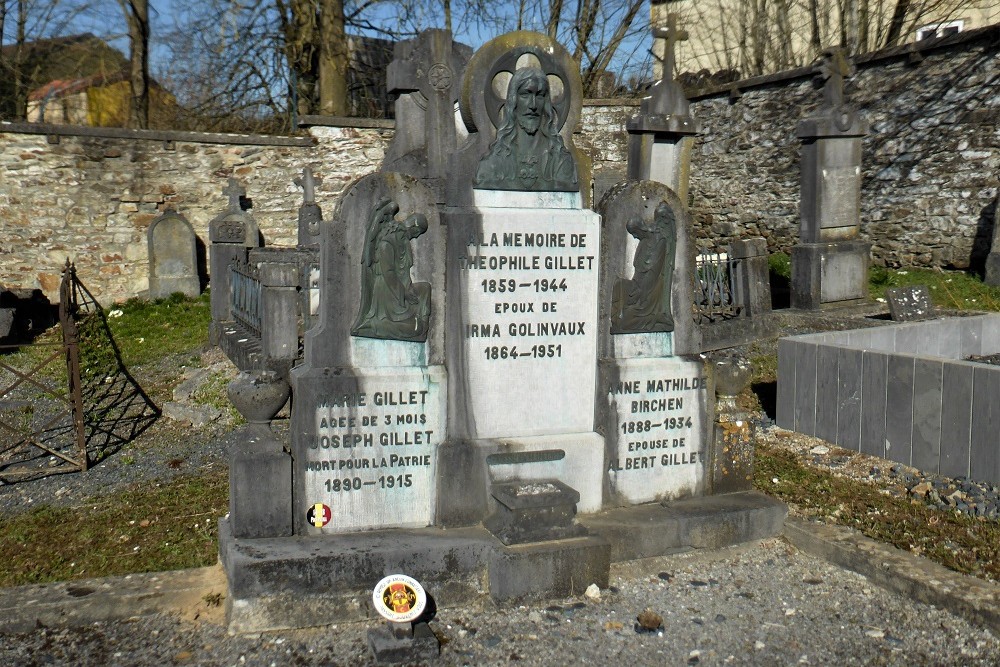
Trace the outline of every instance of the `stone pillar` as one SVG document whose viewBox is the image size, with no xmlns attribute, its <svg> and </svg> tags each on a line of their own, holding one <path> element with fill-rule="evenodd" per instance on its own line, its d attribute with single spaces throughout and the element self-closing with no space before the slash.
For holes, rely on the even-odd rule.
<svg viewBox="0 0 1000 667">
<path fill-rule="evenodd" d="M 287 371 L 297 356 L 298 348 L 298 329 L 299 297 L 298 293 L 299 267 L 298 263 L 294 262 L 295 256 L 289 257 L 287 250 L 281 256 L 276 253 L 268 253 L 266 248 L 251 254 L 251 261 L 270 255 L 278 255 L 270 260 L 260 261 L 258 265 L 261 285 L 261 345 L 264 358 L 268 363 L 268 367 L 279 366 L 279 372 Z M 272 261 L 279 258 L 284 261 Z"/>
<path fill-rule="evenodd" d="M 760 237 L 732 241 L 729 247 L 729 255 L 735 265 L 735 279 L 734 290 L 737 301 L 745 310 L 745 316 L 751 317 L 772 311 L 769 279 L 768 252 L 766 240 Z"/>
<path fill-rule="evenodd" d="M 212 322 L 210 330 L 210 341 L 212 345 L 218 344 L 222 334 L 222 323 L 231 321 L 230 283 L 229 266 L 232 261 L 246 257 L 247 248 L 260 246 L 260 235 L 258 227 L 250 215 L 243 211 L 240 200 L 245 196 L 246 191 L 234 178 L 230 178 L 227 187 L 222 191 L 230 198 L 227 210 L 212 220 L 209 225 L 209 263 L 211 294 L 210 299 Z"/>
<path fill-rule="evenodd" d="M 694 136 L 700 132 L 700 124 L 690 113 L 689 103 L 681 86 L 673 77 L 675 45 L 677 41 L 687 39 L 687 32 L 676 29 L 676 14 L 670 14 L 667 28 L 654 30 L 654 37 L 663 37 L 666 41 L 663 69 L 663 78 L 652 87 L 650 95 L 642 100 L 639 113 L 631 118 L 626 125 L 629 136 L 628 179 L 657 181 L 670 187 L 686 205 L 687 200 L 691 151 Z"/>
<path fill-rule="evenodd" d="M 989 285 L 996 286 L 1000 286 L 1000 196 L 998 196 L 993 205 L 993 229 L 990 250 L 986 260 L 984 282 Z"/>
<path fill-rule="evenodd" d="M 824 103 L 815 115 L 800 122 L 797 132 L 802 144 L 800 211 L 800 242 L 792 250 L 792 308 L 813 309 L 863 302 L 867 297 L 870 244 L 859 239 L 862 141 L 868 130 L 867 123 L 855 111 L 845 104 L 843 92 L 844 78 L 853 72 L 851 65 L 838 49 L 830 49 L 820 70 L 825 86 Z"/>
</svg>

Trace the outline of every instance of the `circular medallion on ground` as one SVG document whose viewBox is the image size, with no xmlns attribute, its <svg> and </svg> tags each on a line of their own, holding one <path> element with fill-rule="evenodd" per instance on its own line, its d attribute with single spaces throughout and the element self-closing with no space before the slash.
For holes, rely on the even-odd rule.
<svg viewBox="0 0 1000 667">
<path fill-rule="evenodd" d="M 423 612 L 426 606 L 426 593 L 420 584 L 414 579 L 405 575 L 397 574 L 384 577 L 375 587 L 373 593 L 373 603 L 379 614 L 390 621 L 400 623 L 411 622 L 417 619 Z"/>
</svg>

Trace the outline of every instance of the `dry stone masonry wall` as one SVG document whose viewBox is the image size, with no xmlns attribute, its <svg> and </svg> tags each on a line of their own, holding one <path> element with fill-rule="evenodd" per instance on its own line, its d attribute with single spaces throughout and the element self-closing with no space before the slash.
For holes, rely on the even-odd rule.
<svg viewBox="0 0 1000 667">
<path fill-rule="evenodd" d="M 162 212 L 172 207 L 189 219 L 202 244 L 207 240 L 208 222 L 222 211 L 228 202 L 221 191 L 230 175 L 246 184 L 254 215 L 268 244 L 295 245 L 297 209 L 303 197 L 292 180 L 307 163 L 324 176 L 317 199 L 331 212 L 338 195 L 351 180 L 379 165 L 387 138 L 383 129 L 315 128 L 315 147 L 235 145 L 177 142 L 169 150 L 162 141 L 62 136 L 57 144 L 49 144 L 45 135 L 0 133 L 0 285 L 7 287 L 41 288 L 50 299 L 57 300 L 60 271 L 67 258 L 75 262 L 81 279 L 106 303 L 138 295 L 148 288 L 147 226 Z"/>
<path fill-rule="evenodd" d="M 895 266 L 981 267 L 988 251 L 1000 169 L 1000 53 L 996 27 L 920 57 L 873 58 L 861 64 L 847 88 L 847 101 L 863 113 L 873 128 L 863 143 L 861 210 L 861 236 L 872 243 L 875 264 Z M 732 102 L 726 92 L 693 101 L 692 112 L 703 122 L 705 133 L 699 138 L 692 161 L 690 203 L 701 241 L 723 244 L 728 237 L 765 236 L 771 251 L 789 251 L 798 235 L 799 144 L 794 126 L 817 106 L 822 96 L 805 77 L 753 88 Z"/>
<path fill-rule="evenodd" d="M 255 217 L 268 244 L 293 245 L 296 239 L 296 212 L 302 196 L 292 181 L 308 163 L 323 180 L 316 197 L 328 216 L 346 184 L 378 167 L 391 134 L 388 129 L 313 127 L 315 146 L 228 145 L 177 141 L 169 150 L 162 141 L 64 136 L 54 145 L 43 135 L 0 132 L 0 286 L 42 289 L 54 301 L 60 270 L 67 257 L 76 261 L 80 277 L 106 302 L 138 295 L 148 286 L 146 228 L 168 206 L 186 215 L 203 243 L 209 220 L 226 207 L 221 191 L 230 175 L 246 184 Z M 864 141 L 860 236 L 871 243 L 877 265 L 979 267 L 988 253 L 1000 170 L 1000 28 L 979 31 L 917 57 L 874 57 L 862 62 L 847 89 L 848 101 L 868 118 L 873 128 Z M 795 125 L 818 105 L 821 95 L 807 76 L 780 77 L 746 86 L 734 100 L 727 91 L 693 97 L 691 110 L 704 129 L 693 148 L 689 202 L 699 244 L 719 247 L 738 237 L 765 236 L 770 251 L 787 251 L 798 241 L 800 148 Z M 627 139 L 624 121 L 636 111 L 636 102 L 599 100 L 584 104 L 576 143 L 593 157 L 596 196 L 626 173 Z"/>
</svg>

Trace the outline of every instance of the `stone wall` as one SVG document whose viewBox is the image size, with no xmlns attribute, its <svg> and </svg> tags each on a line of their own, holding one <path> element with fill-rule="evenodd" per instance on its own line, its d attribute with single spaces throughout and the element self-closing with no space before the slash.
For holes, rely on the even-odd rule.
<svg viewBox="0 0 1000 667">
<path fill-rule="evenodd" d="M 307 163 L 323 178 L 316 197 L 328 216 L 346 183 L 378 167 L 392 129 L 314 127 L 312 146 L 253 145 L 264 140 L 247 137 L 243 145 L 215 143 L 208 137 L 167 142 L 150 139 L 64 136 L 51 145 L 44 134 L 0 133 L 0 286 L 40 288 L 54 301 L 60 270 L 67 257 L 75 261 L 82 279 L 106 302 L 137 296 L 148 284 L 145 232 L 151 220 L 169 205 L 189 218 L 201 240 L 207 238 L 207 224 L 227 204 L 221 190 L 230 174 L 245 183 L 255 216 L 268 243 L 294 244 L 300 192 L 291 181 Z M 902 49 L 866 57 L 848 87 L 848 96 L 873 125 L 863 147 L 862 236 L 871 241 L 876 263 L 897 266 L 978 266 L 988 251 L 1000 166 L 1000 28 L 990 28 L 923 45 L 920 58 Z M 738 95 L 724 89 L 692 95 L 692 111 L 705 127 L 693 148 L 689 202 L 700 244 L 720 247 L 735 237 L 765 236 L 771 251 L 788 251 L 798 238 L 799 147 L 795 125 L 817 105 L 821 96 L 805 70 L 737 83 Z M 594 100 L 585 102 L 577 143 L 593 156 L 597 196 L 625 174 L 627 137 L 623 122 L 637 111 L 636 101 Z"/>
<path fill-rule="evenodd" d="M 245 184 L 253 206 L 251 210 L 268 244 L 295 245 L 297 208 L 303 198 L 292 180 L 307 163 L 324 178 L 316 196 L 326 212 L 331 213 L 337 196 L 350 181 L 380 164 L 389 131 L 377 129 L 314 128 L 315 146 L 234 145 L 177 141 L 170 145 L 162 141 L 127 138 L 61 136 L 57 144 L 49 144 L 45 134 L 0 134 L 0 285 L 42 289 L 51 300 L 57 300 L 60 271 L 67 258 L 75 262 L 82 281 L 106 304 L 138 295 L 148 287 L 147 229 L 151 221 L 169 206 L 186 216 L 203 244 L 207 239 L 208 222 L 225 209 L 228 200 L 221 192 L 231 174 Z"/>
<path fill-rule="evenodd" d="M 848 100 L 865 115 L 873 128 L 864 142 L 861 206 L 861 234 L 872 243 L 875 264 L 895 266 L 981 267 L 988 251 L 1000 169 L 1000 51 L 997 40 L 999 29 L 993 28 L 946 42 L 916 58 L 900 51 L 867 58 L 847 87 Z M 821 96 L 807 76 L 758 86 L 731 102 L 727 92 L 696 99 L 691 108 L 705 126 L 706 134 L 699 139 L 692 167 L 692 207 L 701 238 L 765 235 L 772 251 L 787 251 L 797 240 L 799 143 L 794 136 L 796 123 L 817 105 Z"/>
</svg>

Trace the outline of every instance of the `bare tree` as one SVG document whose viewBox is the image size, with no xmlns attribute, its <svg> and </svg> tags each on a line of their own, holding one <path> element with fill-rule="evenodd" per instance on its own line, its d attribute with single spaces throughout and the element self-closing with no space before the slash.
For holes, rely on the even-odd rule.
<svg viewBox="0 0 1000 667">
<path fill-rule="evenodd" d="M 981 0 L 770 0 L 678 0 L 666 4 L 664 11 L 678 12 L 694 38 L 682 47 L 681 60 L 698 62 L 695 67 L 713 71 L 730 70 L 739 72 L 743 76 L 753 76 L 808 64 L 814 61 L 825 47 L 842 46 L 852 55 L 901 44 L 921 26 L 932 21 L 945 22 L 981 5 Z"/>
<path fill-rule="evenodd" d="M 128 29 L 130 48 L 130 74 L 129 78 L 131 97 L 129 109 L 130 122 L 136 127 L 146 130 L 149 126 L 149 11 L 148 0 L 117 0 L 124 14 Z"/>
</svg>

